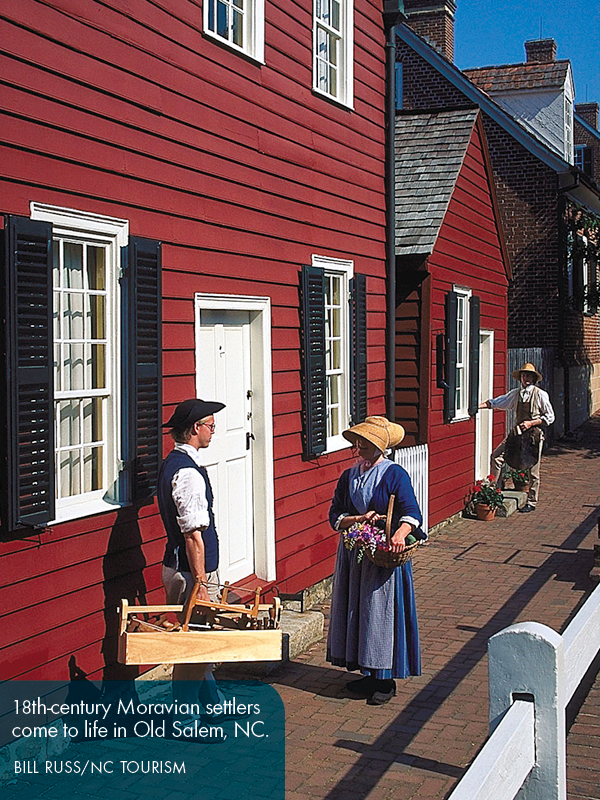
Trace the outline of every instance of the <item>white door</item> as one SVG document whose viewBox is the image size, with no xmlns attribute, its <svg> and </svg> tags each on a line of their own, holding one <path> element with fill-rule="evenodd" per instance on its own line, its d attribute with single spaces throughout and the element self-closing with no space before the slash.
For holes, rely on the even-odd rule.
<svg viewBox="0 0 600 800">
<path fill-rule="evenodd" d="M 475 475 L 476 480 L 486 477 L 490 472 L 490 461 L 492 450 L 492 433 L 493 411 L 489 409 L 480 409 L 477 414 L 476 419 Z M 494 339 L 493 331 L 482 331 L 480 333 L 480 368 L 479 391 L 479 403 L 493 397 L 493 377 Z"/>
<path fill-rule="evenodd" d="M 250 313 L 242 311 L 204 310 L 200 312 L 197 347 L 198 356 L 197 375 L 198 396 L 206 400 L 217 400 L 227 406 L 215 415 L 216 428 L 209 448 L 201 452 L 209 475 L 215 498 L 214 506 L 216 526 L 220 545 L 220 581 L 238 581 L 254 572 L 254 526 L 252 448 L 252 398 L 250 332 Z"/>
</svg>

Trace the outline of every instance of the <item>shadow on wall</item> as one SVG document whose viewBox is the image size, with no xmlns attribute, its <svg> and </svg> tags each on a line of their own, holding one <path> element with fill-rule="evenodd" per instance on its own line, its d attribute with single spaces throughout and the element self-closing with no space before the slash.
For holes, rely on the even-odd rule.
<svg viewBox="0 0 600 800">
<path fill-rule="evenodd" d="M 134 680 L 139 673 L 139 668 L 121 664 L 117 662 L 118 640 L 118 610 L 122 599 L 127 599 L 131 605 L 137 600 L 141 604 L 146 604 L 146 586 L 143 573 L 146 566 L 146 561 L 142 548 L 142 540 L 135 508 L 130 507 L 119 510 L 109 538 L 107 551 L 103 559 L 103 576 L 105 632 L 102 647 L 104 662 L 103 680 Z"/>
</svg>

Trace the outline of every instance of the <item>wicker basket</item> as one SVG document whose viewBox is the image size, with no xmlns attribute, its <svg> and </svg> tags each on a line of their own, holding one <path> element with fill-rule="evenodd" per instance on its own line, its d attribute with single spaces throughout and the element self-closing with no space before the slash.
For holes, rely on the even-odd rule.
<svg viewBox="0 0 600 800">
<path fill-rule="evenodd" d="M 402 552 L 398 553 L 378 549 L 373 553 L 367 549 L 366 552 L 367 557 L 377 566 L 387 568 L 394 568 L 408 562 L 414 555 L 419 543 L 418 541 L 410 545 L 406 546 Z M 387 545 L 389 546 L 391 535 L 391 527 L 393 508 L 396 496 L 392 494 L 389 500 L 386 521 L 385 532 Z"/>
</svg>

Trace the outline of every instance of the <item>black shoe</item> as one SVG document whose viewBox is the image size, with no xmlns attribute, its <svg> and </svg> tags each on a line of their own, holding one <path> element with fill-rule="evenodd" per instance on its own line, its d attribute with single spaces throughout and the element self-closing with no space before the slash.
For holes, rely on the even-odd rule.
<svg viewBox="0 0 600 800">
<path fill-rule="evenodd" d="M 381 680 L 376 682 L 378 685 L 373 693 L 367 700 L 367 704 L 379 706 L 388 703 L 396 694 L 396 686 L 394 680 Z"/>
<path fill-rule="evenodd" d="M 532 512 L 536 510 L 536 507 L 528 503 L 524 506 L 524 507 L 519 509 L 520 514 L 521 513 L 528 513 Z"/>
<path fill-rule="evenodd" d="M 370 697 L 377 688 L 378 681 L 371 676 L 365 676 L 363 678 L 347 683 L 345 688 L 349 692 L 356 695 L 361 695 L 365 697 Z"/>
</svg>

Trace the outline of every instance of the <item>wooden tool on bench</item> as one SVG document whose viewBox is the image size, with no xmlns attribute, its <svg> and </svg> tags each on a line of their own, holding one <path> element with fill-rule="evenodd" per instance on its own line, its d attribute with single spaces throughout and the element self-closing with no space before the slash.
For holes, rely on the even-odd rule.
<svg viewBox="0 0 600 800">
<path fill-rule="evenodd" d="M 120 609 L 119 662 L 130 664 L 189 663 L 229 662 L 280 660 L 282 656 L 282 633 L 279 629 L 281 614 L 281 601 L 276 595 L 271 604 L 260 604 L 260 586 L 253 590 L 253 603 L 228 603 L 230 585 L 225 583 L 220 601 L 205 601 L 197 599 L 202 581 L 197 580 L 187 602 L 183 605 L 130 606 L 127 600 L 122 600 Z M 190 621 L 195 609 L 201 613 L 201 626 Z M 172 623 L 167 616 L 174 613 L 180 617 L 181 624 Z M 159 614 L 158 619 L 151 622 L 141 617 Z"/>
</svg>

